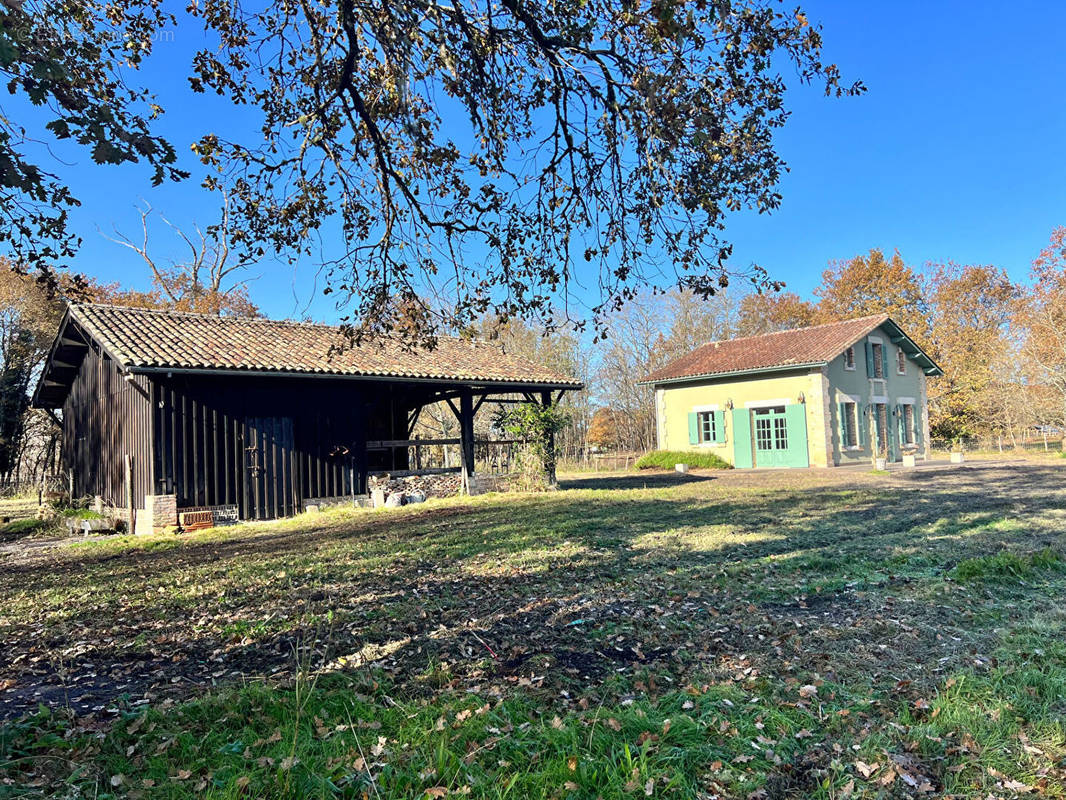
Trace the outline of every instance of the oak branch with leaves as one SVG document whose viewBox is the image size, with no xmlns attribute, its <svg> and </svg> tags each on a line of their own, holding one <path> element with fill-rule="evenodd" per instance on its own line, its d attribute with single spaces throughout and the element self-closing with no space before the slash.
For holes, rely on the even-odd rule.
<svg viewBox="0 0 1066 800">
<path fill-rule="evenodd" d="M 193 90 L 220 94 L 255 114 L 262 131 L 251 141 L 228 140 L 208 130 L 194 147 L 208 171 L 207 186 L 225 185 L 233 201 L 231 230 L 234 252 L 253 261 L 268 255 L 322 261 L 330 275 L 329 288 L 348 301 L 355 333 L 397 331 L 416 339 L 430 339 L 441 329 L 462 329 L 486 314 L 527 319 L 551 328 L 566 320 L 602 332 L 606 315 L 643 288 L 680 286 L 708 296 L 741 272 L 763 287 L 775 282 L 760 269 L 731 270 L 726 213 L 746 207 L 768 212 L 778 206 L 781 163 L 772 134 L 787 121 L 785 72 L 836 95 L 859 93 L 862 85 L 842 83 L 837 67 L 823 61 L 821 32 L 802 13 L 770 0 L 596 0 L 564 4 L 518 0 L 273 2 L 254 7 L 225 0 L 193 0 L 178 25 L 200 22 L 217 42 L 196 54 L 190 78 Z M 106 29 L 132 30 L 131 44 L 82 51 L 73 59 L 53 50 L 27 53 L 3 40 L 1 66 L 20 90 L 57 108 L 53 135 L 79 137 L 100 160 L 145 160 L 155 167 L 154 179 L 178 178 L 169 145 L 149 133 L 156 107 L 145 92 L 121 90 L 123 62 L 136 66 L 150 48 L 152 31 L 170 19 L 148 1 L 27 3 L 4 11 L 62 31 L 78 24 L 89 42 Z M 64 236 L 63 194 L 42 192 L 50 179 L 22 161 L 24 167 L 0 187 L 7 197 L 37 202 L 47 229 L 28 224 L 16 245 L 24 262 L 68 252 L 41 243 Z M 115 110 L 104 136 L 69 110 L 85 104 L 96 115 L 103 99 Z M 19 142 L 10 136 L 0 140 L 0 159 L 18 159 Z M 50 78 L 43 82 L 32 77 L 43 63 Z M 82 80 L 81 65 L 91 67 L 96 81 Z"/>
</svg>

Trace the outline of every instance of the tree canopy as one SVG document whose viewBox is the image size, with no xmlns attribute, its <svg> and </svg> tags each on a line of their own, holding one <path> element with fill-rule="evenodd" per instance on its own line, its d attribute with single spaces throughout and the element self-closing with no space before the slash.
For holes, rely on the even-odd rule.
<svg viewBox="0 0 1066 800">
<path fill-rule="evenodd" d="M 524 318 L 550 328 L 561 319 L 602 329 L 607 315 L 646 286 L 681 286 L 706 297 L 727 283 L 732 273 L 725 215 L 742 207 L 770 212 L 781 202 L 776 186 L 783 167 L 772 134 L 787 121 L 785 72 L 835 95 L 858 94 L 823 57 L 821 33 L 802 12 L 768 0 L 596 0 L 572 5 L 516 0 L 402 0 L 387 4 L 268 2 L 252 7 L 223 0 L 194 1 L 179 19 L 144 0 L 60 3 L 31 0 L 1 5 L 0 67 L 9 77 L 8 89 L 45 109 L 49 135 L 79 141 L 99 163 L 145 162 L 155 182 L 181 178 L 173 145 L 155 133 L 160 107 L 148 88 L 126 86 L 164 25 L 203 25 L 212 42 L 195 55 L 189 78 L 193 91 L 218 93 L 252 113 L 260 130 L 248 140 L 231 140 L 206 127 L 194 150 L 208 169 L 207 188 L 227 187 L 232 196 L 231 244 L 240 257 L 325 258 L 332 289 L 349 301 L 355 331 L 396 329 L 426 339 L 442 328 L 463 328 L 485 315 Z M 71 257 L 76 244 L 67 227 L 67 210 L 77 202 L 58 176 L 28 158 L 25 142 L 45 131 L 29 131 L 4 116 L 0 125 L 0 189 L 8 225 L 0 226 L 18 264 L 47 270 Z M 772 277 L 755 267 L 745 271 L 757 283 L 773 285 Z M 573 299 L 579 293 L 593 296 L 584 306 Z"/>
</svg>

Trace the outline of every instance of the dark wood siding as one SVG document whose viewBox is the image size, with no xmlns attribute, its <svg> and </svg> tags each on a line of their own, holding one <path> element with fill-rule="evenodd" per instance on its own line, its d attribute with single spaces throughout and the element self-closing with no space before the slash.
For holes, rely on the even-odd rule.
<svg viewBox="0 0 1066 800">
<path fill-rule="evenodd" d="M 158 444 L 156 470 L 158 493 L 176 493 L 178 508 L 237 504 L 242 518 L 266 518 L 299 512 L 303 499 L 365 493 L 367 431 L 374 431 L 377 438 L 392 437 L 397 420 L 405 420 L 410 400 L 404 397 L 398 407 L 389 384 L 322 379 L 289 379 L 200 375 L 158 376 L 155 427 Z"/>
<path fill-rule="evenodd" d="M 133 457 L 134 506 L 142 508 L 151 484 L 150 379 L 145 376 L 133 376 L 127 381 L 115 363 L 96 348 L 88 346 L 63 407 L 63 462 L 74 474 L 74 489 L 77 496 L 101 496 L 106 503 L 120 508 L 126 506 L 125 485 L 125 458 L 128 453 Z"/>
</svg>

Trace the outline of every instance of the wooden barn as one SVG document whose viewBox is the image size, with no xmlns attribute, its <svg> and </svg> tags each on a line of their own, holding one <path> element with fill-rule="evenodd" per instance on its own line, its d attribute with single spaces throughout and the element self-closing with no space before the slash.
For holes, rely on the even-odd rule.
<svg viewBox="0 0 1066 800">
<path fill-rule="evenodd" d="M 408 470 L 412 428 L 421 408 L 445 400 L 458 418 L 460 438 L 441 442 L 459 444 L 461 472 L 474 475 L 474 413 L 487 398 L 520 398 L 547 404 L 582 384 L 485 342 L 443 337 L 434 351 L 412 351 L 384 342 L 351 347 L 338 327 L 255 318 L 235 318 L 91 304 L 70 305 L 62 321 L 33 398 L 34 406 L 61 410 L 64 461 L 76 496 L 93 496 L 114 509 L 133 508 L 138 532 L 174 524 L 181 510 L 201 510 L 220 518 L 265 519 L 294 515 L 309 502 L 365 495 L 368 474 Z"/>
</svg>

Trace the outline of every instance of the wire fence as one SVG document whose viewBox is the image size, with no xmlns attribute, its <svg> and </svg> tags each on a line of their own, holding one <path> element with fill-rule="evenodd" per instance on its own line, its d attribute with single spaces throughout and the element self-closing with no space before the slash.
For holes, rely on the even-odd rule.
<svg viewBox="0 0 1066 800">
<path fill-rule="evenodd" d="M 1061 452 L 1063 448 L 1063 438 L 1061 434 L 1037 434 L 1020 437 L 1011 437 L 1007 435 L 978 437 L 963 437 L 955 439 L 933 437 L 930 441 L 931 450 L 939 452 L 948 452 L 960 449 L 964 452 L 1001 453 L 1006 454 L 1014 452 L 1043 453 Z"/>
</svg>

